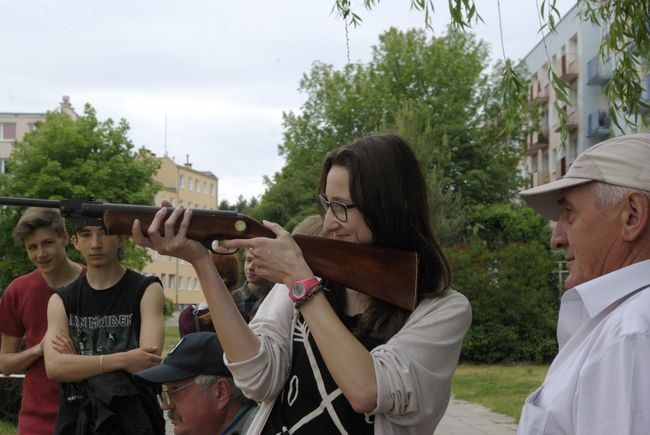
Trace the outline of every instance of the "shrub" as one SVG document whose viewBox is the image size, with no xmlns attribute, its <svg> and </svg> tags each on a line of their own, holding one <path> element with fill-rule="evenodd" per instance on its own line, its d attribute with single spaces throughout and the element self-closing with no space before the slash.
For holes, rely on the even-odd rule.
<svg viewBox="0 0 650 435">
<path fill-rule="evenodd" d="M 5 378 L 0 380 L 0 420 L 10 422 L 17 425 L 19 410 L 20 412 L 22 393 L 22 379 L 16 378 Z"/>
<path fill-rule="evenodd" d="M 455 246 L 446 250 L 453 274 L 453 287 L 466 295 L 472 305 L 473 323 L 465 339 L 461 358 L 468 361 L 486 363 L 520 361 L 540 363 L 551 360 L 557 352 L 555 333 L 559 296 L 551 276 L 555 264 L 553 256 L 544 245 L 535 241 L 527 243 L 511 242 L 494 251 L 489 250 L 486 243 L 480 240 L 471 244 Z"/>
<path fill-rule="evenodd" d="M 165 297 L 164 302 L 163 314 L 166 316 L 171 316 L 173 313 L 174 309 L 174 305 L 173 301 L 169 298 Z"/>
</svg>

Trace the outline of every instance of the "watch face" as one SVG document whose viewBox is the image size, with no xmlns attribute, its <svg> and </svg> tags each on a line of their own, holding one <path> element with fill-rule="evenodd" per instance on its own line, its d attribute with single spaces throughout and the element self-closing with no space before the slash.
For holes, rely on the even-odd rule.
<svg viewBox="0 0 650 435">
<path fill-rule="evenodd" d="M 291 290 L 293 295 L 297 298 L 301 298 L 304 296 L 305 292 L 305 288 L 302 284 L 298 283 L 293 286 Z"/>
</svg>

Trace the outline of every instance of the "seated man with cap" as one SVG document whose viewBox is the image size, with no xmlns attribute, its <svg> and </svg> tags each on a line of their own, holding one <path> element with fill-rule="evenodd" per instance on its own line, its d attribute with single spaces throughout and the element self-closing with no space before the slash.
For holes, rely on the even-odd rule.
<svg viewBox="0 0 650 435">
<path fill-rule="evenodd" d="M 257 408 L 254 402 L 246 398 L 234 384 L 231 373 L 225 365 L 223 359 L 223 350 L 216 334 L 209 332 L 198 332 L 185 335 L 170 351 L 162 364 L 134 373 L 135 380 L 150 384 L 164 384 L 163 392 L 157 397 L 162 409 L 169 411 L 168 415 L 174 426 L 175 435 L 222 434 L 244 434 L 253 418 Z"/>
</svg>

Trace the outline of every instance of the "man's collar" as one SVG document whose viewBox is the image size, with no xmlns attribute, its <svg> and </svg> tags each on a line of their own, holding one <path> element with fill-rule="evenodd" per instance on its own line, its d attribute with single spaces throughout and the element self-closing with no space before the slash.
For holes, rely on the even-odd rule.
<svg viewBox="0 0 650 435">
<path fill-rule="evenodd" d="M 579 285 L 567 292 L 567 296 L 574 292 L 578 294 L 588 314 L 592 319 L 613 303 L 637 291 L 650 285 L 650 260 L 645 260 L 625 267 L 612 272 Z"/>
</svg>

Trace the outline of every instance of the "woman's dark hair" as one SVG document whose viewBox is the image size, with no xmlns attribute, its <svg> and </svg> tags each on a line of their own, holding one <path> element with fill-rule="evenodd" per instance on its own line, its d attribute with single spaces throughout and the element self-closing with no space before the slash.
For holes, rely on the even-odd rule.
<svg viewBox="0 0 650 435">
<path fill-rule="evenodd" d="M 417 251 L 419 261 L 418 292 L 418 301 L 438 294 L 449 288 L 451 276 L 447 261 L 432 232 L 429 204 L 426 185 L 416 157 L 408 144 L 399 136 L 391 134 L 375 134 L 356 140 L 329 153 L 322 166 L 319 193 L 325 193 L 327 174 L 332 166 L 341 166 L 348 169 L 351 200 L 362 214 L 373 235 L 373 243 L 379 246 Z M 361 333 L 367 333 L 376 338 L 388 339 L 402 327 L 409 312 L 375 299 L 368 310 L 362 315 L 360 323 Z"/>
</svg>

